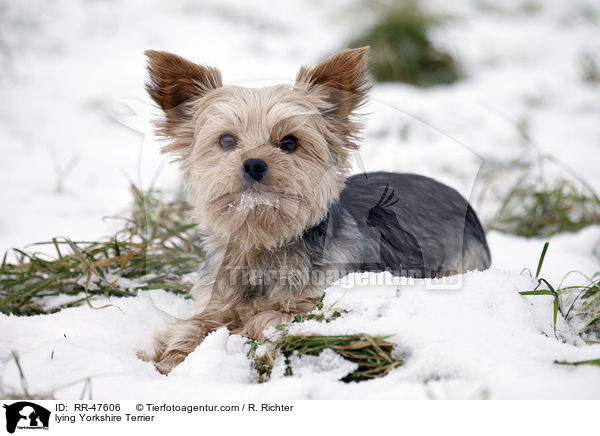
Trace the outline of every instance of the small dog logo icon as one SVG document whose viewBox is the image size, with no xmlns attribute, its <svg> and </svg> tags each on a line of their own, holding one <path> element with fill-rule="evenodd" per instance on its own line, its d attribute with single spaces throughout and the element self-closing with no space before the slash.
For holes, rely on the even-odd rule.
<svg viewBox="0 0 600 436">
<path fill-rule="evenodd" d="M 14 433 L 16 428 L 23 429 L 48 429 L 49 421 L 51 412 L 43 407 L 31 402 L 22 401 L 7 405 L 2 405 L 6 410 L 6 428 L 9 433 Z"/>
</svg>

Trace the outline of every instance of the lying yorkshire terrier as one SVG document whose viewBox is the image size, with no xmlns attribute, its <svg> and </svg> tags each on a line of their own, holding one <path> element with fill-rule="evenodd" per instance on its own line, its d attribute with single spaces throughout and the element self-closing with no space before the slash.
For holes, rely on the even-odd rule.
<svg viewBox="0 0 600 436">
<path fill-rule="evenodd" d="M 204 234 L 203 246 L 207 260 L 202 266 L 200 282 L 194 285 L 195 310 L 156 336 L 153 356 L 145 356 L 165 375 L 199 345 L 208 333 L 224 325 L 231 331 L 262 340 L 265 328 L 290 321 L 296 314 L 308 312 L 331 283 L 353 271 L 389 271 L 397 275 L 416 277 L 437 277 L 490 267 L 490 256 L 483 229 L 473 209 L 456 191 L 429 178 L 416 175 L 378 172 L 349 176 L 351 152 L 358 149 L 357 141 L 360 128 L 355 111 L 364 103 L 369 88 L 365 60 L 368 47 L 341 51 L 313 68 L 301 68 L 293 85 L 281 85 L 254 89 L 223 85 L 218 69 L 202 66 L 166 52 L 148 51 L 150 80 L 146 89 L 166 115 L 159 123 L 160 133 L 172 141 L 162 150 L 178 157 L 194 218 Z"/>
</svg>

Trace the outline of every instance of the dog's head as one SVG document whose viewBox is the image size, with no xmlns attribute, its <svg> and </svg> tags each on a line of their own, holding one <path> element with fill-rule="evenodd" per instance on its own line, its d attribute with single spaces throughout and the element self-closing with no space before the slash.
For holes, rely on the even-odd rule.
<svg viewBox="0 0 600 436">
<path fill-rule="evenodd" d="M 275 248 L 300 236 L 304 230 L 319 223 L 325 216 L 330 205 L 338 198 L 350 167 L 350 152 L 358 147 L 356 141 L 360 126 L 354 111 L 364 102 L 368 90 L 365 61 L 367 48 L 341 51 L 313 68 L 301 67 L 294 84 L 259 88 L 223 86 L 220 73 L 217 69 L 196 64 L 170 53 L 148 50 L 150 80 L 147 86 L 148 93 L 166 114 L 159 122 L 159 133 L 171 140 L 163 150 L 175 155 L 180 162 L 189 199 L 194 209 L 194 216 L 202 229 L 211 233 L 231 238 L 245 250 L 253 248 Z"/>
</svg>

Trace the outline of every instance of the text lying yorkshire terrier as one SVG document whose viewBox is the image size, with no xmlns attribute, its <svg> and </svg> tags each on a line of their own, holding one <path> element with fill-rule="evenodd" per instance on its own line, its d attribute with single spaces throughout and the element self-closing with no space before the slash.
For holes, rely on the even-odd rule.
<svg viewBox="0 0 600 436">
<path fill-rule="evenodd" d="M 353 271 L 389 271 L 400 276 L 437 277 L 489 267 L 490 257 L 484 232 L 473 209 L 456 191 L 429 178 L 416 175 L 378 172 L 348 177 L 350 155 L 356 148 L 360 124 L 354 111 L 364 103 L 369 88 L 365 63 L 367 48 L 341 51 L 313 68 L 301 67 L 294 84 L 253 89 L 223 85 L 218 69 L 201 66 L 168 52 L 148 51 L 150 81 L 146 90 L 166 114 L 159 124 L 161 134 L 172 141 L 162 150 L 178 157 L 194 218 L 205 236 L 202 244 L 206 254 L 200 281 L 194 285 L 195 310 L 156 336 L 154 354 L 146 357 L 164 374 L 182 361 L 213 330 L 224 325 L 234 332 L 262 340 L 264 329 L 290 320 L 296 314 L 309 311 L 329 284 Z"/>
</svg>

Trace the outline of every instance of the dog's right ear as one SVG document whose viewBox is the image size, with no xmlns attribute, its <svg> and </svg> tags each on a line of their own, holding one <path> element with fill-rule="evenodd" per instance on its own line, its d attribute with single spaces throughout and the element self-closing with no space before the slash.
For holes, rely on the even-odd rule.
<svg viewBox="0 0 600 436">
<path fill-rule="evenodd" d="M 219 70 L 215 68 L 202 66 L 189 61 L 177 55 L 162 51 L 148 50 L 144 52 L 148 58 L 148 68 L 150 79 L 146 84 L 146 89 L 152 98 L 165 113 L 169 124 L 176 123 L 186 116 L 186 107 L 185 103 L 196 97 L 201 96 L 212 90 L 222 86 L 222 79 Z"/>
</svg>

